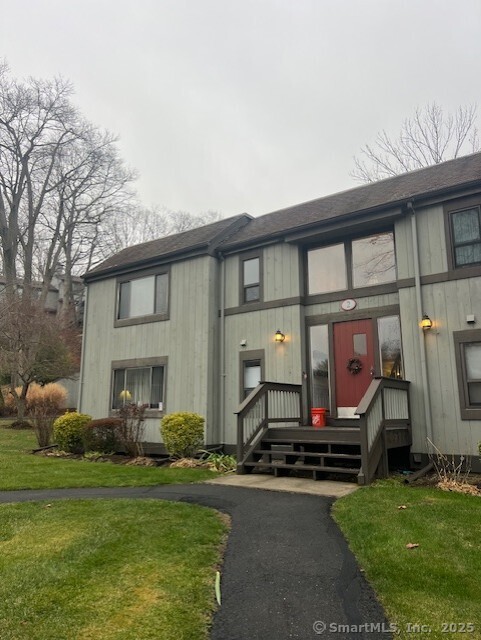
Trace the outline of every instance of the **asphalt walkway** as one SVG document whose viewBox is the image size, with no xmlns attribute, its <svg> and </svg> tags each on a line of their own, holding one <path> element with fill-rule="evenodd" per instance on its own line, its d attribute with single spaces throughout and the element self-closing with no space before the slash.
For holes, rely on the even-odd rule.
<svg viewBox="0 0 481 640">
<path fill-rule="evenodd" d="M 193 484 L 139 488 L 32 490 L 0 492 L 0 503 L 75 498 L 152 498 L 200 504 L 228 513 L 232 519 L 232 529 L 229 537 L 222 570 L 222 605 L 214 616 L 211 640 L 275 640 L 323 638 L 334 640 L 389 638 L 387 620 L 370 587 L 357 567 L 356 562 L 338 528 L 330 516 L 332 498 L 298 493 L 280 492 L 212 484 Z"/>
</svg>

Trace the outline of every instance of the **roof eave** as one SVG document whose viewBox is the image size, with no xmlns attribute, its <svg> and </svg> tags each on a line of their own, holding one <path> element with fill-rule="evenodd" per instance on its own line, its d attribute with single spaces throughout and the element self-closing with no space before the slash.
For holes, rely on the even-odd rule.
<svg viewBox="0 0 481 640">
<path fill-rule="evenodd" d="M 86 272 L 82 277 L 85 283 L 106 279 L 112 277 L 123 275 L 127 273 L 138 271 L 157 265 L 162 265 L 166 263 L 200 256 L 208 254 L 209 243 L 202 243 L 184 250 L 177 250 L 166 253 L 159 256 L 150 257 L 146 259 L 113 266 L 109 268 L 97 271 Z"/>
<path fill-rule="evenodd" d="M 340 228 L 345 226 L 347 220 L 359 218 L 358 224 L 362 224 L 370 216 L 384 210 L 390 214 L 379 218 L 380 223 L 387 222 L 389 218 L 394 219 L 405 214 L 408 201 L 420 204 L 435 204 L 447 196 L 460 197 L 468 194 L 470 190 L 480 191 L 481 185 L 481 178 L 448 187 L 404 197 L 395 201 L 378 205 L 365 209 L 361 209 L 338 216 L 312 222 L 300 226 L 284 229 L 236 243 L 232 243 L 225 247 L 223 253 L 233 253 L 245 250 L 253 245 L 259 246 L 272 243 L 282 239 L 287 242 L 297 242 L 315 235 L 316 230 L 323 231 L 334 231 L 336 227 Z"/>
</svg>

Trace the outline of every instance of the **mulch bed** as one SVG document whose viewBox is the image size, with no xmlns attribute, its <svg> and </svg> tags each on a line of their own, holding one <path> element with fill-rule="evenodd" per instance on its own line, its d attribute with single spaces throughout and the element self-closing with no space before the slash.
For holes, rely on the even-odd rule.
<svg viewBox="0 0 481 640">
<path fill-rule="evenodd" d="M 124 454 L 107 454 L 96 457 L 85 456 L 82 454 L 76 454 L 60 451 L 53 449 L 45 449 L 43 450 L 35 451 L 33 455 L 40 455 L 46 457 L 50 457 L 66 459 L 79 460 L 87 462 L 110 462 L 115 464 L 135 466 L 149 466 L 153 467 L 164 466 L 170 466 L 171 460 L 164 458 L 153 458 L 145 456 L 139 457 L 131 457 Z"/>
</svg>

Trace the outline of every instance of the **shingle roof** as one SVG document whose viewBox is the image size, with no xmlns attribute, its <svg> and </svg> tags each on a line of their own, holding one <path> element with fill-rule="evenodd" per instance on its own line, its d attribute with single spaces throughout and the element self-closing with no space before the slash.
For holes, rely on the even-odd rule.
<svg viewBox="0 0 481 640">
<path fill-rule="evenodd" d="M 86 279 L 107 275 L 119 269 L 151 262 L 158 258 L 165 258 L 195 250 L 207 250 L 214 246 L 231 249 L 285 234 L 318 223 L 340 217 L 364 213 L 373 210 L 398 206 L 410 199 L 420 199 L 477 183 L 481 186 L 481 152 L 365 185 L 290 207 L 255 218 L 242 214 L 194 229 L 130 247 L 109 258 L 86 274 Z"/>
<path fill-rule="evenodd" d="M 367 211 L 381 207 L 390 207 L 416 197 L 433 195 L 437 192 L 444 191 L 481 180 L 481 152 L 439 164 L 369 184 L 276 211 L 253 219 L 236 234 L 222 243 L 223 248 L 230 248 L 277 235 L 322 221 L 343 216 Z"/>
<path fill-rule="evenodd" d="M 112 256 L 91 270 L 84 276 L 87 280 L 91 277 L 99 275 L 105 272 L 109 273 L 123 267 L 148 262 L 157 258 L 199 249 L 208 249 L 211 244 L 228 234 L 230 228 L 236 229 L 239 223 L 243 220 L 247 221 L 251 218 L 246 214 L 241 214 L 190 230 L 157 239 L 129 247 Z"/>
</svg>

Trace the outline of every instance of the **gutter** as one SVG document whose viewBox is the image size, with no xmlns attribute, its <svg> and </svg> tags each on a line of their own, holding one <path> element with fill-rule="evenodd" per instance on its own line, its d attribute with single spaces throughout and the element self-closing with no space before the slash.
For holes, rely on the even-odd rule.
<svg viewBox="0 0 481 640">
<path fill-rule="evenodd" d="M 218 418 L 219 422 L 218 435 L 223 444 L 225 440 L 225 394 L 226 382 L 225 359 L 225 286 L 226 282 L 225 267 L 225 256 L 219 251 L 218 256 L 221 268 L 220 277 L 220 312 L 219 353 L 220 377 L 219 384 L 220 388 L 219 407 L 219 411 Z"/>
<path fill-rule="evenodd" d="M 430 442 L 433 442 L 433 435 L 431 405 L 427 365 L 425 336 L 422 328 L 418 326 L 419 347 L 421 370 L 421 375 L 424 391 L 423 395 L 426 427 L 426 434 L 428 441 L 428 448 L 431 449 Z M 413 247 L 414 273 L 417 316 L 419 322 L 424 314 L 423 308 L 421 284 L 420 273 L 419 246 L 417 230 L 417 222 L 413 199 L 407 203 L 407 208 L 411 215 L 411 224 Z"/>
<path fill-rule="evenodd" d="M 82 339 L 81 352 L 81 362 L 80 367 L 79 386 L 77 404 L 77 409 L 80 413 L 83 397 L 84 374 L 85 368 L 85 359 L 87 340 L 87 328 L 88 306 L 88 292 L 89 294 L 88 285 L 85 288 L 85 302 L 84 307 Z"/>
</svg>

